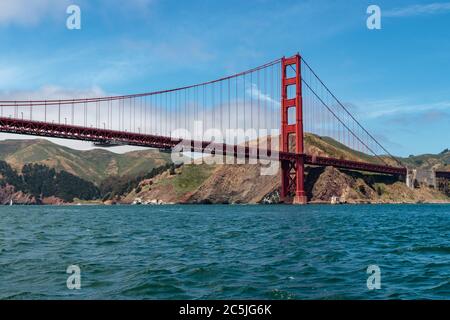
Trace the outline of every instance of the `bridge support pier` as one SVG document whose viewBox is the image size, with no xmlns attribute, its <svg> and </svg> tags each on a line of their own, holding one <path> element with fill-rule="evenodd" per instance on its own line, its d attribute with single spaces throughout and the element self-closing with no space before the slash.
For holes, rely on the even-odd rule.
<svg viewBox="0 0 450 320">
<path fill-rule="evenodd" d="M 407 169 L 407 171 L 405 179 L 407 181 L 405 181 L 408 188 L 413 189 L 415 188 L 416 172 L 416 170 L 413 170 Z"/>
<path fill-rule="evenodd" d="M 289 202 L 292 200 L 292 204 L 303 205 L 307 203 L 307 199 L 306 194 L 304 190 L 304 161 L 302 156 L 297 161 L 291 161 L 285 160 L 281 162 L 282 183 L 281 186 L 281 197 L 284 202 Z"/>
<path fill-rule="evenodd" d="M 295 152 L 298 158 L 293 161 L 282 161 L 281 166 L 282 183 L 281 194 L 281 198 L 285 200 L 290 197 L 293 197 L 293 204 L 307 204 L 307 199 L 304 187 L 304 143 L 303 120 L 302 90 L 301 69 L 301 56 L 298 54 L 290 58 L 283 58 L 281 63 L 282 71 L 281 123 L 280 150 L 284 152 L 291 152 L 292 145 L 295 141 Z M 288 76 L 288 71 L 292 71 L 293 76 Z M 289 116 L 295 114 L 295 118 L 291 119 Z M 295 139 L 289 139 L 295 135 Z"/>
<path fill-rule="evenodd" d="M 306 194 L 304 188 L 304 160 L 302 156 L 301 158 L 296 161 L 296 187 L 295 196 L 293 201 L 293 205 L 294 204 L 302 205 L 307 204 L 307 199 Z"/>
</svg>

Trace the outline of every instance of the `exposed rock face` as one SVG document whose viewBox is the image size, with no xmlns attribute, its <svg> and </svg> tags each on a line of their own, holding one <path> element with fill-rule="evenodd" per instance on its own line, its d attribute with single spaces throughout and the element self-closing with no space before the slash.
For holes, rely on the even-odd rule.
<svg viewBox="0 0 450 320">
<path fill-rule="evenodd" d="M 14 187 L 10 185 L 5 186 L 0 188 L 0 205 L 9 205 L 12 200 L 13 205 L 35 205 L 39 204 L 48 205 L 60 205 L 67 204 L 63 200 L 57 197 L 51 196 L 53 197 L 46 197 L 42 199 L 37 199 L 33 196 L 29 194 L 25 193 L 21 191 L 16 191 Z"/>
<path fill-rule="evenodd" d="M 306 180 L 306 187 L 309 201 L 313 202 L 330 203 L 334 197 L 339 199 L 339 202 L 350 203 L 414 203 L 423 202 L 434 203 L 449 202 L 450 199 L 437 190 L 426 187 L 422 187 L 418 189 L 412 190 L 407 187 L 405 183 L 397 181 L 394 177 L 379 175 L 365 175 L 356 172 L 344 171 L 332 167 L 328 167 L 324 169 L 316 168 L 314 169 L 310 168 Z"/>
<path fill-rule="evenodd" d="M 225 204 L 244 203 L 256 204 L 262 202 L 266 195 L 270 194 L 279 188 L 279 175 L 265 176 L 261 176 L 261 167 L 258 165 L 220 165 L 210 178 L 205 181 L 192 195 L 187 202 L 192 203 L 221 203 Z"/>
<path fill-rule="evenodd" d="M 330 203 L 333 198 L 338 198 L 340 202 L 349 203 L 372 202 L 378 200 L 378 196 L 372 185 L 366 182 L 363 178 L 357 175 L 353 176 L 347 172 L 343 172 L 333 167 L 328 167 L 324 169 L 308 169 L 309 173 L 307 177 L 307 192 L 310 187 L 308 197 L 311 202 L 323 202 Z"/>
<path fill-rule="evenodd" d="M 10 185 L 7 185 L 3 187 L 0 187 L 0 204 L 3 205 L 9 205 L 12 199 L 13 204 L 26 205 L 37 204 L 36 198 L 28 194 L 23 193 L 22 191 L 17 192 L 14 187 Z"/>
<path fill-rule="evenodd" d="M 146 202 L 154 200 L 158 200 L 167 203 L 235 204 L 244 203 L 255 204 L 259 203 L 270 204 L 280 203 L 280 173 L 272 176 L 262 176 L 259 165 L 220 165 L 211 170 L 199 184 L 192 189 L 182 192 L 176 190 L 180 188 L 174 181 L 194 170 L 205 171 L 199 166 L 185 166 L 177 170 L 177 175 L 171 175 L 166 172 L 152 180 L 143 180 L 137 189 L 118 202 L 125 203 L 130 203 L 137 197 Z M 334 199 L 341 203 L 406 203 L 429 202 L 450 202 L 449 198 L 439 191 L 425 187 L 411 191 L 404 183 L 397 181 L 394 177 L 379 175 L 365 175 L 361 173 L 341 170 L 332 167 L 322 168 L 306 167 L 305 187 L 309 201 L 314 203 L 330 203 Z"/>
<path fill-rule="evenodd" d="M 142 181 L 139 186 L 128 196 L 119 200 L 124 203 L 131 203 L 133 199 L 140 198 L 144 201 L 162 201 L 166 203 L 246 203 L 280 203 L 280 173 L 270 176 L 261 176 L 261 166 L 255 165 L 214 165 L 211 170 L 200 166 L 184 166 L 175 176 L 165 173 L 149 181 Z M 317 168 L 307 167 L 305 186 L 309 202 L 331 203 L 334 198 L 337 202 L 352 203 L 404 203 L 427 202 L 446 202 L 450 201 L 442 192 L 425 187 L 415 190 L 408 189 L 404 183 L 398 181 L 393 177 L 340 170 L 331 167 L 327 168 Z M 356 152 L 329 138 L 306 134 L 305 139 L 306 152 L 312 155 L 368 162 L 375 161 L 373 157 Z M 262 138 L 259 142 L 261 148 L 267 148 L 267 140 Z M 270 142 L 275 148 L 279 137 L 272 137 Z M 392 165 L 398 165 L 391 159 L 384 159 Z M 249 146 L 256 146 L 257 141 L 249 142 Z M 290 144 L 292 148 L 296 144 L 293 138 Z M 186 180 L 196 180 L 194 184 L 187 183 Z"/>
<path fill-rule="evenodd" d="M 44 198 L 41 200 L 41 204 L 46 205 L 62 205 L 66 204 L 63 200 L 57 197 L 53 196 L 52 197 L 48 197 Z"/>
<path fill-rule="evenodd" d="M 261 204 L 276 204 L 281 203 L 281 199 L 280 190 L 277 189 L 270 193 L 265 196 L 264 197 L 261 201 Z"/>
<path fill-rule="evenodd" d="M 342 198 L 349 193 L 353 183 L 352 179 L 339 171 L 331 167 L 327 167 L 323 173 L 319 175 L 315 181 L 312 181 L 308 184 L 312 184 L 312 189 L 310 195 L 310 201 L 331 201 L 331 197 L 338 197 Z"/>
<path fill-rule="evenodd" d="M 154 179 L 148 179 L 141 181 L 137 189 L 136 189 L 125 197 L 117 199 L 116 203 L 128 204 L 132 204 L 136 198 L 140 198 L 144 202 L 160 201 L 166 203 L 178 202 L 183 203 L 185 202 L 182 195 L 178 195 L 175 190 L 174 186 L 170 183 L 174 177 L 169 171 L 165 171 Z M 154 188 L 153 185 L 156 181 L 156 185 Z"/>
</svg>

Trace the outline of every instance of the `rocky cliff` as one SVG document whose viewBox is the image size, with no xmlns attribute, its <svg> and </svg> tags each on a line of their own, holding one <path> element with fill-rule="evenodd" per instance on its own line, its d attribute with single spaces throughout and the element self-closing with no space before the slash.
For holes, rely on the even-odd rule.
<svg viewBox="0 0 450 320">
<path fill-rule="evenodd" d="M 27 194 L 21 191 L 17 191 L 14 186 L 10 185 L 6 185 L 4 186 L 0 186 L 0 205 L 7 205 L 11 203 L 15 204 L 26 205 L 37 204 L 36 198 L 33 196 L 29 194 Z"/>
<path fill-rule="evenodd" d="M 167 172 L 153 179 L 142 182 L 137 193 L 136 189 L 121 200 L 130 204 L 134 199 L 138 198 L 143 202 L 159 201 L 165 203 L 195 203 L 234 204 L 247 203 L 251 204 L 264 203 L 279 203 L 280 178 L 279 174 L 272 176 L 261 176 L 259 165 L 226 165 L 205 167 L 201 165 L 196 168 L 191 165 L 180 167 L 173 176 Z M 383 175 L 365 175 L 360 173 L 340 170 L 331 167 L 323 168 L 306 167 L 306 189 L 309 201 L 313 203 L 330 203 L 334 198 L 336 202 L 356 204 L 361 203 L 439 203 L 450 202 L 450 198 L 437 190 L 424 186 L 414 190 L 409 189 L 404 183 Z M 204 172 L 203 176 L 199 179 L 197 184 L 183 189 L 178 188 L 181 182 L 195 170 Z"/>
<path fill-rule="evenodd" d="M 257 165 L 210 165 L 199 164 L 184 166 L 176 170 L 175 174 L 170 175 L 166 173 L 147 181 L 120 200 L 130 203 L 137 198 L 143 202 L 156 201 L 171 203 L 279 203 L 280 179 L 280 173 L 270 176 L 261 176 L 261 167 Z M 450 202 L 450 198 L 442 192 L 426 186 L 411 190 L 403 183 L 390 176 L 375 174 L 367 174 L 351 171 L 339 170 L 331 167 L 327 168 L 306 167 L 305 186 L 307 192 L 308 200 L 313 203 L 328 203 L 332 202 L 353 203 L 391 203 Z M 380 160 L 374 157 L 355 151 L 329 138 L 307 134 L 305 138 L 305 147 L 308 154 L 340 158 L 357 161 L 375 162 Z M 412 166 L 410 162 L 431 163 L 437 168 L 446 168 L 449 153 L 447 151 L 432 157 L 421 156 L 414 158 L 410 157 L 408 164 Z M 384 158 L 390 165 L 395 165 L 392 159 Z"/>
</svg>

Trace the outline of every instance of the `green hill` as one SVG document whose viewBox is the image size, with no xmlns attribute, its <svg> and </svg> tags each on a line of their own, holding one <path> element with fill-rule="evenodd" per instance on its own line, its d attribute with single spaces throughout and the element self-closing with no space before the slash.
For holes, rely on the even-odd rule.
<svg viewBox="0 0 450 320">
<path fill-rule="evenodd" d="M 25 164 L 33 163 L 42 164 L 59 171 L 65 171 L 86 180 L 93 182 L 98 185 L 109 176 L 127 176 L 134 177 L 152 170 L 154 168 L 170 162 L 170 155 L 151 149 L 143 151 L 135 151 L 122 154 L 117 154 L 107 150 L 101 149 L 95 149 L 87 151 L 81 151 L 55 144 L 47 140 L 41 139 L 35 140 L 10 140 L 0 141 L 0 159 L 5 161 L 17 170 L 21 170 Z"/>
<path fill-rule="evenodd" d="M 305 133 L 305 147 L 308 154 L 322 155 L 342 159 L 367 162 L 382 164 L 386 164 L 394 166 L 398 166 L 398 163 L 393 159 L 385 155 L 381 155 L 379 158 L 374 156 L 363 153 L 352 149 L 329 137 L 323 137 L 308 133 Z M 425 154 L 416 156 L 412 155 L 406 158 L 396 157 L 404 166 L 411 168 L 433 169 L 450 171 L 450 149 L 446 149 L 438 154 Z M 383 162 L 379 160 L 383 158 Z"/>
<path fill-rule="evenodd" d="M 308 133 L 305 133 L 305 147 L 308 154 L 313 154 L 326 156 L 341 159 L 368 162 L 379 163 L 380 159 L 358 151 L 354 150 L 339 142 L 329 137 L 324 137 Z"/>
<path fill-rule="evenodd" d="M 447 149 L 442 152 L 438 154 L 428 154 L 420 155 L 416 156 L 412 155 L 410 157 L 401 159 L 403 163 L 409 166 L 416 168 L 430 169 L 433 168 L 439 170 L 443 170 L 450 171 L 450 150 Z"/>
</svg>

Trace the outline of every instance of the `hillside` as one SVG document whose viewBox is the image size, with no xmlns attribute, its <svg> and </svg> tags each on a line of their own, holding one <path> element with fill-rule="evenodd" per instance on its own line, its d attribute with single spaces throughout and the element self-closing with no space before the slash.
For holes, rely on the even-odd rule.
<svg viewBox="0 0 450 320">
<path fill-rule="evenodd" d="M 409 166 L 416 168 L 426 169 L 430 169 L 434 168 L 434 169 L 446 171 L 450 171 L 450 150 L 447 149 L 438 154 L 427 154 L 415 156 L 411 156 L 407 158 L 401 158 L 402 162 Z"/>
<path fill-rule="evenodd" d="M 133 177 L 151 170 L 156 167 L 163 165 L 170 161 L 170 155 L 154 150 L 136 151 L 123 154 L 117 154 L 107 150 L 97 149 L 86 151 L 81 151 L 58 145 L 44 139 L 39 139 L 35 140 L 10 140 L 0 141 L 0 160 L 4 160 L 16 170 L 20 171 L 25 164 L 33 163 L 42 164 L 59 171 L 65 171 L 86 180 L 93 182 L 98 185 L 105 179 L 110 176 L 128 176 Z"/>
<path fill-rule="evenodd" d="M 7 204 L 11 203 L 18 204 L 58 204 L 71 202 L 75 199 L 84 200 L 88 200 L 97 199 L 100 195 L 99 189 L 91 182 L 84 180 L 65 171 L 57 171 L 41 164 L 28 164 L 24 165 L 20 174 L 16 171 L 6 162 L 0 160 L 0 204 Z"/>
<path fill-rule="evenodd" d="M 185 165 L 175 171 L 175 174 L 171 174 L 167 171 L 153 179 L 142 180 L 138 187 L 118 201 L 124 203 L 131 203 L 137 199 L 143 202 L 236 204 L 279 203 L 280 175 L 268 176 L 261 176 L 259 165 Z M 342 201 L 348 203 L 416 203 L 420 202 L 433 203 L 450 202 L 450 198 L 438 191 L 427 187 L 411 190 L 404 183 L 396 181 L 393 178 L 381 175 L 364 175 L 360 173 L 340 170 L 331 167 L 325 168 L 318 168 L 306 167 L 306 191 L 310 202 L 325 203 L 330 203 L 332 197 L 338 197 Z"/>
<path fill-rule="evenodd" d="M 170 161 L 170 155 L 153 150 L 131 152 L 124 154 L 116 154 L 107 150 L 99 149 L 80 151 L 54 144 L 46 140 L 10 140 L 0 142 L 0 160 L 5 160 L 19 176 L 30 163 L 43 165 L 55 170 L 56 174 L 50 173 L 51 179 L 61 180 L 58 174 L 66 172 L 80 178 L 80 183 L 87 181 L 95 183 L 98 191 L 96 196 L 90 200 L 102 200 L 106 203 L 130 203 L 140 200 L 144 202 L 156 201 L 167 203 L 279 203 L 280 174 L 269 176 L 261 176 L 259 165 L 194 165 L 174 166 Z M 330 168 L 320 168 L 306 167 L 306 189 L 310 202 L 330 202 L 331 197 L 339 197 L 342 201 L 350 203 L 383 203 L 448 202 L 450 199 L 442 193 L 425 187 L 414 190 L 408 189 L 405 184 L 382 175 L 358 173 Z M 379 159 L 353 150 L 329 138 L 306 134 L 305 145 L 307 153 L 313 155 L 379 163 Z M 400 160 L 410 167 L 422 167 L 449 168 L 449 154 L 448 150 L 437 155 L 422 155 Z M 16 185 L 15 190 L 3 182 L 4 199 L 13 198 L 12 192 L 16 192 L 16 197 L 24 199 L 23 203 L 33 203 L 33 198 L 40 198 L 42 194 L 30 188 L 21 188 Z M 52 195 L 63 198 L 55 189 L 53 193 L 47 191 L 47 198 Z M 74 189 L 64 198 L 69 199 L 74 193 Z M 35 185 L 39 179 L 33 179 Z M 39 188 L 49 189 L 43 185 Z M 393 159 L 388 159 L 392 165 Z"/>
<path fill-rule="evenodd" d="M 147 202 L 152 201 L 159 201 L 167 203 L 279 203 L 280 174 L 272 176 L 260 176 L 260 166 L 254 165 L 202 165 L 186 165 L 176 170 L 175 174 L 164 173 L 154 178 L 141 181 L 140 185 L 121 200 L 126 203 L 130 203 L 137 199 Z M 396 181 L 391 177 L 375 174 L 365 174 L 331 168 L 320 168 L 306 167 L 306 189 L 309 201 L 329 203 L 332 197 L 339 197 L 343 201 L 349 203 L 406 203 L 429 202 L 449 202 L 450 198 L 436 190 L 424 187 L 414 190 L 409 189 L 404 183 Z M 376 158 L 350 149 L 329 138 L 307 134 L 305 138 L 305 147 L 308 154 L 340 158 L 357 161 L 380 162 Z M 428 161 L 433 161 L 431 157 L 423 156 Z M 389 159 L 389 163 L 393 164 L 393 160 Z"/>
</svg>

